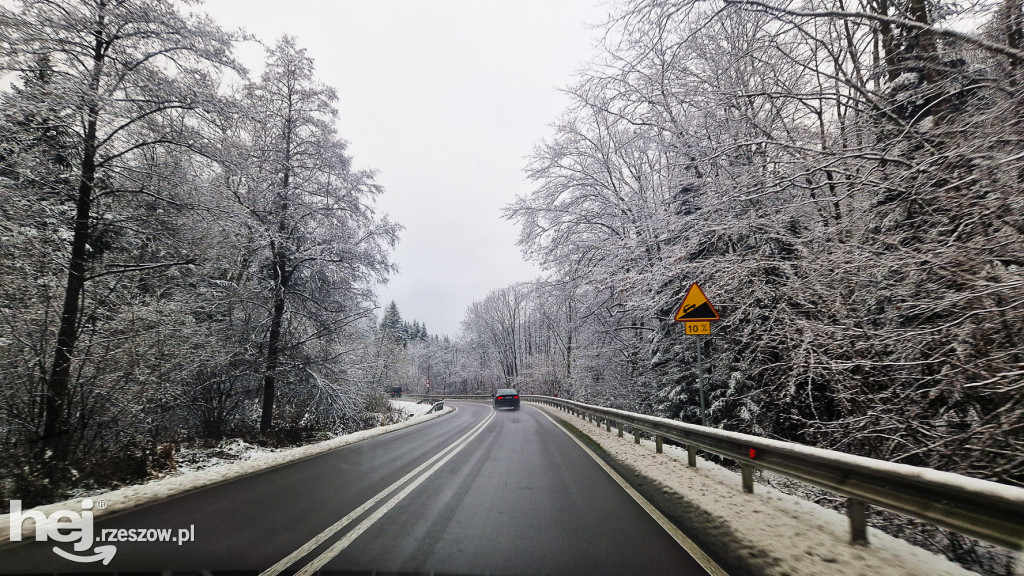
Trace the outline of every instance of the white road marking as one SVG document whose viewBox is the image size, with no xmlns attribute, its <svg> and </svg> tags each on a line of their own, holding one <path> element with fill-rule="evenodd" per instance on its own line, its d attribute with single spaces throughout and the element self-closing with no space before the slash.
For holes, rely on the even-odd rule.
<svg viewBox="0 0 1024 576">
<path fill-rule="evenodd" d="M 545 410 L 534 407 L 560 429 L 564 432 L 603 468 L 658 524 L 712 576 L 729 576 L 724 570 L 648 501 L 631 486 L 612 468 L 594 452 L 568 430 L 556 422 Z"/>
<path fill-rule="evenodd" d="M 346 526 L 411 479 L 422 473 L 416 481 L 385 504 L 380 509 L 357 526 L 340 541 L 319 556 L 311 563 L 301 570 L 298 574 L 309 575 L 339 553 L 375 522 L 445 463 L 481 432 L 486 425 L 495 417 L 492 411 L 487 418 L 446 448 L 383 490 L 340 520 L 326 529 L 290 555 L 260 574 L 260 576 L 276 576 L 341 530 Z M 436 462 L 426 473 L 422 472 Z M 311 569 L 317 562 L 321 563 Z"/>
<path fill-rule="evenodd" d="M 493 410 L 486 419 L 468 435 L 455 444 L 453 448 L 447 455 L 363 521 L 348 533 L 340 540 L 295 574 L 295 576 L 310 576 L 345 549 L 357 538 L 421 484 L 471 442 L 495 416 Z"/>
</svg>

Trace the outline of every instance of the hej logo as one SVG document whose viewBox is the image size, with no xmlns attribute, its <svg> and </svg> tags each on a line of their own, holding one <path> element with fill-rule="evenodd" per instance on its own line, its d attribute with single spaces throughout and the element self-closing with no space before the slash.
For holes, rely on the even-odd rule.
<svg viewBox="0 0 1024 576">
<path fill-rule="evenodd" d="M 59 510 L 47 516 L 41 512 L 33 510 L 22 512 L 20 500 L 11 500 L 10 529 L 10 538 L 12 542 L 21 541 L 23 524 L 26 519 L 31 518 L 35 523 L 35 541 L 74 542 L 74 551 L 83 552 L 90 549 L 94 542 L 93 519 L 93 503 L 91 499 L 83 499 L 81 514 L 68 510 Z M 93 551 L 97 554 L 89 556 L 80 556 L 55 546 L 52 551 L 70 561 L 86 563 L 101 560 L 104 565 L 108 564 L 116 553 L 116 547 L 112 545 L 97 546 Z"/>
</svg>

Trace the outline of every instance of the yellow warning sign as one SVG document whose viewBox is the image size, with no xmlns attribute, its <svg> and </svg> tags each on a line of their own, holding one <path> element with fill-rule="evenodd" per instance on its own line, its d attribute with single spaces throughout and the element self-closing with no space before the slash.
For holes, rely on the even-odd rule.
<svg viewBox="0 0 1024 576">
<path fill-rule="evenodd" d="M 715 321 L 720 320 L 720 316 L 711 304 L 706 296 L 697 283 L 693 283 L 690 287 L 686 295 L 675 316 L 675 320 L 684 322 L 707 321 Z"/>
</svg>

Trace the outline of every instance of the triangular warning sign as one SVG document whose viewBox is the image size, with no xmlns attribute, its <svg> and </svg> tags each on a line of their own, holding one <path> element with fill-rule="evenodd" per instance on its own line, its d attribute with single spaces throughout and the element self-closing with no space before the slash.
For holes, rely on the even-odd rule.
<svg viewBox="0 0 1024 576">
<path fill-rule="evenodd" d="M 675 316 L 675 320 L 687 322 L 694 321 L 705 321 L 720 320 L 720 317 L 703 292 L 697 283 L 693 283 L 690 287 Z"/>
</svg>

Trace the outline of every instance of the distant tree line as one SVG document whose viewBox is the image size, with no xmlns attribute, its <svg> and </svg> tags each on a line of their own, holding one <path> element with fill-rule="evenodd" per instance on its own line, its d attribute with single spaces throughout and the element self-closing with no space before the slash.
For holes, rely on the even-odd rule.
<svg viewBox="0 0 1024 576">
<path fill-rule="evenodd" d="M 505 287 L 470 307 L 464 326 L 469 364 L 482 366 L 493 380 L 519 382 L 526 391 L 552 393 L 699 423 L 695 340 L 671 319 L 691 282 L 699 281 L 723 317 L 703 344 L 711 425 L 1024 486 L 1024 32 L 1021 0 L 967 2 L 908 0 L 753 1 L 632 0 L 618 7 L 605 28 L 606 50 L 568 91 L 573 101 L 528 163 L 535 189 L 507 208 L 507 216 L 520 224 L 523 251 L 548 272 L 536 285 Z M 933 537 L 932 546 L 991 573 L 1010 571 L 1005 558 L 985 560 L 974 546 L 947 534 Z"/>
<path fill-rule="evenodd" d="M 459 391 L 457 384 L 465 379 L 460 374 L 458 346 L 448 335 L 429 334 L 426 325 L 416 320 L 409 321 L 402 318 L 396 303 L 392 301 L 385 309 L 380 322 L 378 344 L 374 358 L 375 370 L 374 386 L 380 389 L 402 387 L 406 392 L 440 394 Z M 426 387 L 429 380 L 431 388 Z"/>
<path fill-rule="evenodd" d="M 400 228 L 375 210 L 374 199 L 383 192 L 369 171 L 355 169 L 336 128 L 335 91 L 317 80 L 313 60 L 288 36 L 267 49 L 263 73 L 251 78 L 231 53 L 238 36 L 225 32 L 185 3 L 172 1 L 24 0 L 0 8 L 0 69 L 12 87 L 0 93 L 0 399 L 0 498 L 41 502 L 74 485 L 131 481 L 146 477 L 159 467 L 157 446 L 187 439 L 218 439 L 232 434 L 284 443 L 372 424 L 372 405 L 382 395 L 368 386 L 379 329 L 374 316 L 372 286 L 393 271 L 388 255 Z"/>
</svg>

